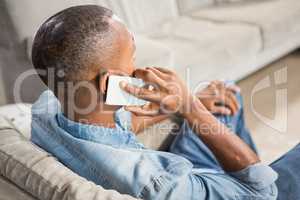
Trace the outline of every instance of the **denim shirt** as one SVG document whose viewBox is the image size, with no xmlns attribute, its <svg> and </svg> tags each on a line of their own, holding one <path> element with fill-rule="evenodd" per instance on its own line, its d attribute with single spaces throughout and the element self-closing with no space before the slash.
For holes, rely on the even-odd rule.
<svg viewBox="0 0 300 200">
<path fill-rule="evenodd" d="M 224 199 L 229 200 L 241 200 L 254 199 L 261 200 L 276 199 L 277 193 L 277 189 L 274 183 L 277 178 L 277 174 L 269 167 L 259 163 L 251 166 L 241 171 L 229 174 L 221 170 L 195 168 L 191 162 L 184 157 L 171 153 L 151 150 L 144 147 L 136 138 L 134 134 L 130 131 L 131 115 L 122 108 L 115 113 L 116 128 L 107 128 L 99 126 L 87 125 L 74 122 L 66 118 L 61 111 L 60 103 L 51 91 L 45 91 L 40 97 L 38 101 L 32 106 L 32 133 L 31 140 L 36 144 L 55 156 L 65 165 L 81 176 L 102 186 L 107 189 L 111 189 L 143 199 L 174 200 L 219 200 Z"/>
</svg>

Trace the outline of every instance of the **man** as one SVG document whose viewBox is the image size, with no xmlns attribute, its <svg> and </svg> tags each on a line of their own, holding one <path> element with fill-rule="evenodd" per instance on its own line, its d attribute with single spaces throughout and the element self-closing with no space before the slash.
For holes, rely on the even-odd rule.
<svg viewBox="0 0 300 200">
<path fill-rule="evenodd" d="M 113 189 L 143 199 L 195 199 L 199 200 L 238 199 L 276 199 L 277 189 L 274 183 L 278 175 L 269 167 L 261 164 L 255 152 L 255 147 L 243 123 L 243 112 L 240 98 L 236 88 L 217 81 L 212 83 L 196 99 L 174 72 L 161 68 L 134 69 L 134 53 L 135 49 L 133 37 L 122 23 L 106 8 L 90 5 L 69 8 L 48 19 L 40 28 L 35 37 L 32 56 L 33 63 L 44 81 L 52 91 L 45 91 L 32 108 L 32 141 L 57 157 L 61 162 L 80 175 L 108 189 Z M 161 152 L 147 149 L 137 141 L 133 132 L 137 133 L 144 128 L 172 115 L 180 116 L 184 121 L 178 135 L 170 148 L 170 152 Z M 138 77 L 155 86 L 152 90 L 148 88 L 140 88 L 124 83 L 119 86 L 127 92 L 152 102 L 140 107 L 135 106 L 123 108 L 115 106 L 109 106 L 104 103 L 107 79 L 113 74 Z M 203 98 L 212 92 L 214 93 L 213 98 Z M 218 118 L 211 114 L 218 114 Z"/>
</svg>

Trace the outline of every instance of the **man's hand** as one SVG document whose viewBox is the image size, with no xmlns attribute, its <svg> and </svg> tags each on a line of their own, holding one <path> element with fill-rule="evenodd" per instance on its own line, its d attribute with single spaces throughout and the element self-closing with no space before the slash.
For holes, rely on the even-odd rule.
<svg viewBox="0 0 300 200">
<path fill-rule="evenodd" d="M 160 68 L 148 68 L 145 70 L 137 70 L 135 76 L 142 79 L 147 83 L 149 83 L 155 88 L 153 89 L 141 88 L 130 85 L 127 83 L 121 83 L 120 86 L 129 93 L 139 98 L 147 100 L 151 102 L 150 104 L 140 107 L 127 107 L 127 110 L 131 111 L 137 114 L 143 114 L 145 115 L 163 113 L 163 114 L 178 113 L 182 115 L 187 121 L 193 130 L 202 140 L 213 153 L 221 164 L 224 170 L 232 172 L 244 169 L 250 165 L 259 162 L 259 158 L 257 156 L 246 143 L 241 140 L 237 135 L 231 133 L 231 131 L 223 124 L 218 121 L 207 109 L 198 98 L 191 95 L 188 89 L 185 85 L 174 72 Z"/>
<path fill-rule="evenodd" d="M 175 72 L 162 68 L 152 67 L 151 68 L 141 69 L 136 70 L 134 74 L 135 77 L 143 79 L 149 87 L 140 88 L 123 82 L 121 82 L 120 87 L 129 93 L 137 97 L 152 102 L 143 106 L 129 106 L 125 109 L 139 115 L 146 115 L 169 114 L 182 113 L 186 111 L 186 108 L 191 98 L 189 91 L 183 81 L 177 76 Z"/>
<path fill-rule="evenodd" d="M 238 86 L 234 85 L 231 85 L 227 86 L 224 82 L 220 81 L 212 81 L 205 89 L 201 90 L 196 93 L 196 96 L 209 111 L 214 114 L 229 115 L 235 115 L 238 111 L 240 106 L 237 99 L 235 95 L 240 90 Z"/>
</svg>

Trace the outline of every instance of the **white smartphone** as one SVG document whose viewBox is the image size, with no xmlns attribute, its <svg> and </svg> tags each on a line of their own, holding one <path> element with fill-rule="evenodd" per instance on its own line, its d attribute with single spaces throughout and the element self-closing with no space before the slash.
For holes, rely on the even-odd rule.
<svg viewBox="0 0 300 200">
<path fill-rule="evenodd" d="M 143 105 L 147 103 L 147 101 L 140 99 L 137 98 L 121 89 L 119 85 L 121 81 L 124 81 L 130 84 L 134 85 L 138 87 L 143 87 L 145 84 L 143 80 L 135 78 L 124 76 L 110 75 L 112 76 L 109 76 L 108 84 L 107 88 L 106 99 L 105 103 L 108 105 L 130 106 L 139 106 Z"/>
</svg>

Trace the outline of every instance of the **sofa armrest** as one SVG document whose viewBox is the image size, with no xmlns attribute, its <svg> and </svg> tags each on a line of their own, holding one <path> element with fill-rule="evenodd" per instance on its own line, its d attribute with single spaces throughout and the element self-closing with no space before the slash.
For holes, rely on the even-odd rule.
<svg viewBox="0 0 300 200">
<path fill-rule="evenodd" d="M 106 190 L 100 186 L 94 184 L 79 176 L 64 166 L 48 153 L 33 144 L 20 134 L 14 127 L 9 125 L 4 117 L 0 117 L 1 124 L 5 124 L 1 130 L 0 128 L 0 174 L 12 182 L 38 199 L 48 200 L 83 200 L 81 199 L 90 200 L 105 200 L 112 199 L 133 200 L 134 198 L 127 195 L 122 195 L 115 191 L 111 190 Z"/>
<path fill-rule="evenodd" d="M 25 191 L 22 190 L 18 187 L 2 176 L 0 174 L 0 199 L 11 200 L 21 200 L 19 199 L 26 200 L 35 200 L 37 199 L 33 197 Z"/>
</svg>

